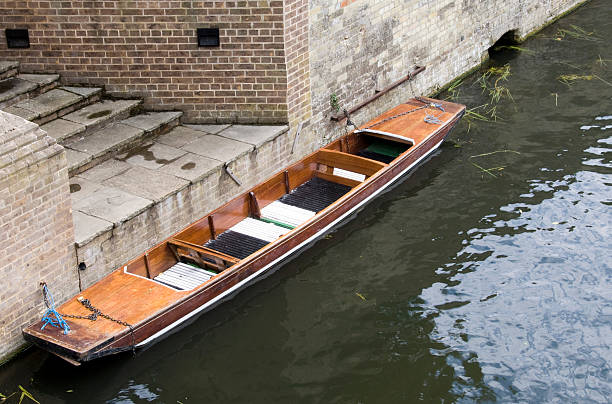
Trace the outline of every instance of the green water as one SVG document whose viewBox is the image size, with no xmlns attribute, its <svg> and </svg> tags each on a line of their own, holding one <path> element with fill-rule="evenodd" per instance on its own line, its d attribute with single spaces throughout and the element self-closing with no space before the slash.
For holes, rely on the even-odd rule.
<svg viewBox="0 0 612 404">
<path fill-rule="evenodd" d="M 42 403 L 295 403 L 519 402 L 600 403 L 612 398 L 612 276 L 610 247 L 612 190 L 612 18 L 612 4 L 607 0 L 594 0 L 521 45 L 526 50 L 497 53 L 489 65 L 465 80 L 454 92 L 455 99 L 473 109 L 490 101 L 477 82 L 487 67 L 510 65 L 510 76 L 500 84 L 508 87 L 514 101 L 503 97 L 496 106 L 497 122 L 462 121 L 443 145 L 441 151 L 405 181 L 370 204 L 351 221 L 274 274 L 186 328 L 134 357 L 127 355 L 74 368 L 35 349 L 0 369 L 0 393 L 11 393 L 21 384 Z M 594 33 L 585 39 L 568 36 L 556 41 L 559 28 L 573 30 L 572 24 Z M 567 85 L 558 80 L 559 75 L 591 76 Z"/>
</svg>

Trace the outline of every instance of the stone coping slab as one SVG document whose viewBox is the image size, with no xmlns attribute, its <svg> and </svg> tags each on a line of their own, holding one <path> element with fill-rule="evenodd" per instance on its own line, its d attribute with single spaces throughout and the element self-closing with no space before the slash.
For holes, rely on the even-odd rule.
<svg viewBox="0 0 612 404">
<path fill-rule="evenodd" d="M 176 160 L 160 168 L 159 171 L 190 181 L 192 184 L 197 182 L 209 175 L 214 171 L 221 168 L 224 163 L 221 161 L 201 156 L 191 153 L 187 153 Z"/>
<path fill-rule="evenodd" d="M 129 170 L 133 166 L 125 162 L 114 159 L 112 159 L 101 163 L 79 174 L 78 177 L 84 178 L 88 180 L 100 183 L 112 177 L 123 173 Z"/>
<path fill-rule="evenodd" d="M 98 218 L 99 217 L 91 216 L 79 211 L 72 211 L 75 234 L 75 242 L 79 245 L 84 245 L 88 243 L 98 236 L 111 230 L 115 226 L 112 222 Z"/>
<path fill-rule="evenodd" d="M 144 211 L 153 205 L 152 201 L 132 194 L 113 187 L 105 186 L 101 186 L 96 192 L 89 196 L 73 202 L 73 210 L 113 223 L 119 223 L 124 222 Z M 80 229 L 75 231 L 88 239 L 91 235 L 88 235 Z"/>
<path fill-rule="evenodd" d="M 205 157 L 215 159 L 226 162 L 231 162 L 254 149 L 253 145 L 238 141 L 216 135 L 205 135 L 181 147 L 184 150 Z"/>
<path fill-rule="evenodd" d="M 173 162 L 182 156 L 186 154 L 186 151 L 159 143 L 152 143 L 129 151 L 128 153 L 117 155 L 117 160 L 126 162 L 134 166 L 138 166 L 149 169 L 155 170 L 165 165 Z"/>
<path fill-rule="evenodd" d="M 261 147 L 265 143 L 288 131 L 288 126 L 285 125 L 281 126 L 261 126 L 239 125 L 233 125 L 219 132 L 218 135 L 250 144 L 257 148 Z"/>
<path fill-rule="evenodd" d="M 231 126 L 232 125 L 226 124 L 222 125 L 206 124 L 186 124 L 183 126 L 196 130 L 208 133 L 209 134 L 217 134 L 223 130 Z"/>
<path fill-rule="evenodd" d="M 179 111 L 168 111 L 166 112 L 146 112 L 129 118 L 122 121 L 123 124 L 135 127 L 143 130 L 146 132 L 150 132 L 172 121 L 181 117 L 183 113 Z"/>
<path fill-rule="evenodd" d="M 122 173 L 112 177 L 102 182 L 102 184 L 108 187 L 112 187 L 151 201 L 159 202 L 167 197 L 176 193 L 189 185 L 189 181 L 155 170 L 151 170 L 141 167 L 133 167 Z"/>
</svg>

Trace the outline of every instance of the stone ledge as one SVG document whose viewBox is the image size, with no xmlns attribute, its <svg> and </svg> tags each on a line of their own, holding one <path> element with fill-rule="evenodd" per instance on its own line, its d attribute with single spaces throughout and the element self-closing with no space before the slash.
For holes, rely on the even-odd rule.
<svg viewBox="0 0 612 404">
<path fill-rule="evenodd" d="M 202 131 L 204 125 L 178 126 L 141 151 L 126 154 L 98 165 L 72 178 L 71 186 L 78 261 L 84 261 L 88 268 L 83 288 L 96 281 L 121 265 L 245 190 L 282 168 L 291 157 L 289 153 L 291 142 L 287 126 L 267 127 L 257 132 L 257 138 L 250 135 L 243 137 L 254 143 L 249 143 L 225 137 L 226 131 L 232 126 L 214 127 L 207 126 L 208 132 Z M 231 162 L 234 173 L 242 183 L 239 187 L 223 169 L 223 165 Z M 228 135 L 238 137 L 237 130 L 253 128 L 241 125 Z M 217 129 L 216 136 L 209 133 Z"/>
</svg>

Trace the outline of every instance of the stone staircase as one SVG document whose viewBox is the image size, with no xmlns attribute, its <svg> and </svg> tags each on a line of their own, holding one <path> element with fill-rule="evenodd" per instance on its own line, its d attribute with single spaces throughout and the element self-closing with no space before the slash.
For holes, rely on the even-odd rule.
<svg viewBox="0 0 612 404">
<path fill-rule="evenodd" d="M 92 87 L 60 86 L 58 74 L 18 74 L 19 63 L 14 62 L 0 62 L 0 103 L 0 108 L 4 111 L 21 117 L 37 124 L 66 149 L 70 178 L 100 163 L 113 158 L 118 154 L 139 146 L 147 140 L 151 140 L 178 125 L 182 112 L 143 112 L 140 108 L 142 101 L 138 99 L 111 99 L 104 97 L 102 88 Z"/>
<path fill-rule="evenodd" d="M 280 158 L 289 159 L 290 143 L 285 135 L 288 126 L 206 125 L 180 125 L 181 111 L 145 112 L 140 99 L 115 99 L 105 96 L 103 87 L 62 86 L 58 74 L 20 74 L 18 62 L 0 62 L 0 109 L 38 124 L 65 149 L 68 163 L 77 259 L 87 264 L 89 270 L 81 273 L 82 286 L 90 284 L 116 267 L 183 227 L 244 189 L 258 182 L 280 168 L 273 163 Z M 227 174 L 223 167 L 229 167 L 241 181 L 240 185 Z"/>
</svg>

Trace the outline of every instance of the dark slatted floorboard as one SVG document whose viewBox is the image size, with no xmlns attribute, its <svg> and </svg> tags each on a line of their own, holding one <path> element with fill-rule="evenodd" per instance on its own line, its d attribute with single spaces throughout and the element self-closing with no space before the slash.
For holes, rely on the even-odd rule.
<svg viewBox="0 0 612 404">
<path fill-rule="evenodd" d="M 351 190 L 351 187 L 344 185 L 328 181 L 314 176 L 313 178 L 293 190 L 279 199 L 280 202 L 315 212 L 319 212 L 331 204 Z"/>
<path fill-rule="evenodd" d="M 216 240 L 210 240 L 203 246 L 218 251 L 236 258 L 241 259 L 245 258 L 269 243 L 267 241 L 229 230 L 217 236 Z"/>
</svg>

